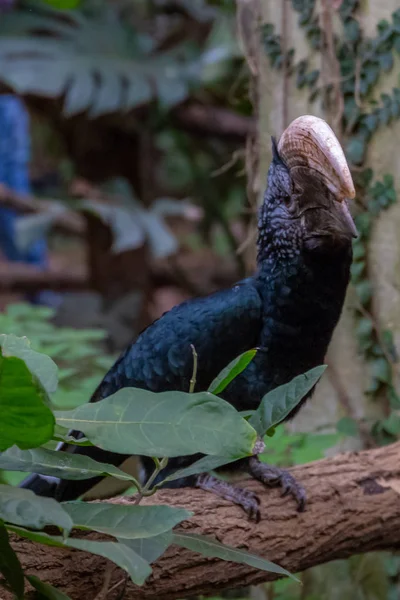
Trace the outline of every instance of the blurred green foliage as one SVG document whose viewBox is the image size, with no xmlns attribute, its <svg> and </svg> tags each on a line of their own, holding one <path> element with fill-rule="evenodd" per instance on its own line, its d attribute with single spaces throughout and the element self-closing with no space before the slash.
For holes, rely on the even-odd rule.
<svg viewBox="0 0 400 600">
<path fill-rule="evenodd" d="M 5 334 L 13 334 L 17 336 L 25 336 L 30 340 L 32 349 L 47 355 L 52 358 L 59 368 L 59 383 L 58 388 L 52 398 L 52 402 L 60 409 L 72 408 L 88 401 L 90 397 L 106 372 L 114 362 L 115 357 L 105 354 L 102 344 L 106 337 L 106 333 L 99 329 L 78 329 L 57 327 L 51 322 L 55 311 L 47 307 L 33 306 L 26 303 L 9 304 L 4 312 L 0 313 L 0 333 Z M 0 481 L 7 483 L 16 484 L 23 479 L 24 474 L 13 472 L 0 473 Z M 49 447 L 55 447 L 56 443 L 51 443 Z"/>
<path fill-rule="evenodd" d="M 60 409 L 72 408 L 86 402 L 106 372 L 111 366 L 116 358 L 105 354 L 102 344 L 106 337 L 106 333 L 99 329 L 78 329 L 56 327 L 52 322 L 55 310 L 45 307 L 33 306 L 23 303 L 8 305 L 4 312 L 0 314 L 0 332 L 4 334 L 13 334 L 17 336 L 25 336 L 30 340 L 32 349 L 50 356 L 59 368 L 59 386 L 52 399 L 53 403 Z"/>
</svg>

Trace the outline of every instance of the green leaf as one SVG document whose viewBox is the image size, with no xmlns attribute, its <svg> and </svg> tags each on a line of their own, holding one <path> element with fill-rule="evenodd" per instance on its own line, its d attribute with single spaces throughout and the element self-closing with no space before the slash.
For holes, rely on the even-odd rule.
<svg viewBox="0 0 400 600">
<path fill-rule="evenodd" d="M 0 520 L 0 572 L 4 577 L 6 581 L 14 593 L 16 598 L 19 600 L 24 598 L 24 575 L 22 567 L 16 554 L 10 544 L 7 531 L 2 522 Z"/>
<path fill-rule="evenodd" d="M 31 490 L 8 486 L 0 484 L 0 519 L 7 523 L 13 524 L 34 529 L 42 529 L 46 526 L 50 525 L 54 525 L 69 533 L 72 527 L 72 521 L 69 516 L 63 509 L 61 505 L 53 499 L 36 496 Z"/>
<path fill-rule="evenodd" d="M 142 213 L 142 221 L 146 231 L 152 256 L 156 259 L 172 255 L 176 252 L 179 246 L 178 241 L 164 222 L 162 218 L 156 214 L 154 214 L 150 211 Z"/>
<path fill-rule="evenodd" d="M 86 456 L 42 448 L 23 451 L 14 446 L 0 455 L 0 469 L 34 473 L 70 480 L 82 480 L 100 476 L 112 476 L 118 479 L 135 483 L 135 479 L 130 475 L 110 464 L 104 464 L 96 461 Z"/>
<path fill-rule="evenodd" d="M 104 449 L 119 453 L 161 457 L 182 456 L 198 453 L 234 457 L 250 454 L 256 441 L 256 432 L 229 403 L 207 392 L 192 394 L 181 392 L 154 393 L 149 391 L 133 388 L 123 388 L 113 395 L 101 401 L 80 406 L 76 410 L 57 413 L 57 422 L 64 427 L 81 431 L 96 445 Z"/>
<path fill-rule="evenodd" d="M 387 53 L 380 54 L 378 58 L 379 59 L 379 63 L 382 70 L 386 72 L 391 70 L 392 69 L 394 60 L 391 52 L 385 52 Z"/>
<path fill-rule="evenodd" d="M 378 391 L 381 385 L 381 382 L 375 378 L 371 378 L 368 386 L 364 391 L 365 394 L 376 394 Z"/>
<path fill-rule="evenodd" d="M 355 419 L 348 417 L 344 417 L 338 421 L 336 427 L 338 432 L 347 436 L 354 437 L 358 437 L 360 432 L 359 431 L 358 423 Z"/>
<path fill-rule="evenodd" d="M 129 574 L 133 582 L 138 585 L 142 585 L 151 573 L 151 569 L 150 565 L 127 545 L 116 542 L 98 542 L 85 539 L 81 539 L 69 538 L 65 540 L 58 536 L 51 536 L 45 533 L 27 530 L 19 527 L 11 526 L 7 526 L 8 530 L 30 540 L 47 545 L 64 548 L 72 548 L 101 556 L 110 560 Z"/>
<path fill-rule="evenodd" d="M 357 229 L 362 236 L 368 236 L 371 228 L 371 215 L 367 212 L 363 212 L 365 213 L 360 214 L 355 217 L 355 224 Z"/>
<path fill-rule="evenodd" d="M 126 91 L 125 101 L 123 107 L 126 110 L 130 110 L 135 107 L 146 103 L 152 100 L 153 94 L 152 88 L 150 83 L 146 79 L 139 76 L 136 80 L 132 81 Z"/>
<path fill-rule="evenodd" d="M 379 77 L 380 71 L 380 67 L 378 63 L 379 62 L 374 62 L 368 61 L 364 66 L 363 73 L 368 84 L 370 86 L 374 85 L 377 81 Z"/>
<path fill-rule="evenodd" d="M 133 582 L 139 586 L 143 585 L 146 580 L 152 572 L 150 565 L 140 556 L 135 552 L 126 543 L 110 542 L 99 542 L 82 539 L 77 539 L 69 538 L 65 543 L 66 546 L 85 551 L 101 556 L 110 560 L 129 574 Z"/>
<path fill-rule="evenodd" d="M 205 456 L 200 459 L 189 466 L 185 468 L 179 470 L 173 473 L 167 477 L 162 481 L 162 485 L 167 482 L 172 481 L 190 476 L 197 474 L 211 471 L 223 466 L 229 464 L 239 459 L 235 458 L 229 460 L 227 457 L 215 456 Z"/>
<path fill-rule="evenodd" d="M 271 428 L 283 420 L 300 402 L 316 384 L 326 369 L 326 364 L 315 368 L 302 375 L 297 376 L 290 382 L 276 388 L 264 396 L 258 408 L 250 419 L 249 422 L 256 430 L 259 435 L 263 435 Z"/>
<path fill-rule="evenodd" d="M 254 414 L 255 410 L 245 410 L 243 411 L 239 411 L 239 413 L 243 418 L 247 419 L 251 417 Z"/>
<path fill-rule="evenodd" d="M 362 261 L 358 262 L 353 262 L 351 266 L 351 274 L 353 282 L 356 282 L 362 275 L 365 269 L 366 265 L 365 261 Z"/>
<path fill-rule="evenodd" d="M 167 256 L 174 253 L 178 247 L 178 242 L 160 217 L 148 210 L 144 210 L 137 200 L 130 193 L 129 200 L 129 208 L 118 206 L 108 206 L 104 204 L 88 200 L 81 203 L 83 208 L 87 211 L 92 212 L 98 216 L 111 228 L 113 235 L 113 244 L 112 248 L 113 252 L 118 253 L 131 249 L 141 247 L 148 238 L 150 249 L 154 258 L 159 258 Z"/>
<path fill-rule="evenodd" d="M 4 451 L 15 444 L 22 449 L 26 449 L 42 445 L 51 439 L 54 431 L 54 416 L 47 405 L 48 399 L 45 388 L 50 386 L 51 375 L 48 366 L 52 372 L 52 361 L 47 357 L 31 350 L 28 345 L 26 340 L 2 334 L 0 340 L 0 451 Z"/>
<path fill-rule="evenodd" d="M 53 440 L 59 442 L 76 446 L 88 447 L 93 445 L 87 438 L 83 437 L 78 439 L 73 436 L 69 435 L 63 435 L 59 433 L 55 433 L 53 437 Z"/>
<path fill-rule="evenodd" d="M 345 21 L 344 26 L 344 31 L 346 36 L 349 41 L 353 42 L 357 42 L 360 38 L 361 32 L 360 26 L 357 20 L 352 18 L 350 18 Z"/>
<path fill-rule="evenodd" d="M 300 581 L 286 570 L 272 562 L 247 552 L 243 550 L 228 546 L 205 536 L 185 533 L 175 533 L 173 536 L 173 543 L 208 557 L 219 558 L 223 560 L 242 564 L 246 564 L 254 568 L 287 576 L 298 582 Z"/>
<path fill-rule="evenodd" d="M 384 383 L 391 383 L 392 377 L 391 366 L 386 359 L 387 358 L 382 357 L 377 359 L 372 362 L 372 376 L 378 380 Z"/>
<path fill-rule="evenodd" d="M 81 4 L 81 0 L 43 0 L 47 3 L 55 8 L 62 10 L 68 10 L 75 9 Z"/>
<path fill-rule="evenodd" d="M 361 281 L 355 285 L 355 289 L 358 297 L 362 305 L 365 306 L 369 303 L 372 297 L 372 286 L 369 280 L 364 280 L 362 281 Z"/>
<path fill-rule="evenodd" d="M 389 433 L 398 436 L 396 435 L 400 434 L 400 416 L 397 414 L 393 413 L 386 419 L 381 421 L 381 424 L 384 429 Z"/>
<path fill-rule="evenodd" d="M 353 245 L 353 257 L 355 261 L 358 261 L 365 257 L 365 247 L 363 243 L 361 241 L 357 240 Z"/>
<path fill-rule="evenodd" d="M 52 536 L 41 531 L 30 530 L 25 528 L 10 524 L 6 524 L 6 529 L 22 537 L 30 540 L 34 542 L 41 543 L 49 546 L 60 547 L 66 547 L 65 540 L 60 536 Z"/>
<path fill-rule="evenodd" d="M 84 210 L 94 214 L 100 218 L 104 223 L 110 227 L 113 235 L 113 239 L 112 252 L 119 253 L 132 249 L 140 248 L 145 242 L 146 234 L 140 219 L 141 214 L 140 210 L 136 211 L 134 206 L 132 209 L 119 206 L 107 205 L 106 204 L 90 200 L 86 200 L 81 203 Z"/>
<path fill-rule="evenodd" d="M 390 386 L 388 393 L 389 400 L 390 402 L 390 406 L 392 409 L 399 410 L 400 408 L 400 397 L 398 393 L 396 391 L 393 386 Z"/>
<path fill-rule="evenodd" d="M 29 251 L 32 245 L 40 239 L 44 238 L 47 234 L 55 221 L 62 213 L 66 211 L 66 207 L 54 201 L 49 204 L 47 211 L 41 213 L 21 216 L 16 220 L 15 227 L 15 242 L 16 246 L 20 252 L 25 252 Z"/>
<path fill-rule="evenodd" d="M 229 363 L 210 384 L 208 391 L 216 395 L 220 394 L 238 375 L 246 369 L 257 353 L 257 349 L 252 349 L 242 354 Z"/>
<path fill-rule="evenodd" d="M 354 137 L 347 143 L 346 152 L 349 161 L 356 165 L 361 164 L 363 160 L 365 151 L 366 149 L 366 145 L 363 139 Z"/>
<path fill-rule="evenodd" d="M 134 539 L 119 539 L 119 541 L 135 552 L 150 564 L 156 561 L 166 550 L 173 542 L 173 535 L 172 531 L 168 531 L 162 534 L 148 538 Z"/>
<path fill-rule="evenodd" d="M 365 317 L 363 317 L 359 319 L 357 329 L 357 336 L 360 337 L 367 337 L 371 336 L 372 333 L 374 328 L 373 321 L 369 318 Z"/>
<path fill-rule="evenodd" d="M 182 509 L 161 505 L 157 506 L 123 505 L 108 503 L 67 502 L 62 504 L 63 508 L 69 515 L 75 527 L 90 529 L 116 537 L 130 539 L 144 538 L 156 536 L 170 530 L 178 524 L 191 517 L 193 513 Z"/>
<path fill-rule="evenodd" d="M 0 344 L 3 357 L 14 357 L 19 358 L 24 361 L 31 373 L 36 377 L 48 395 L 55 392 L 57 388 L 58 378 L 57 374 L 58 370 L 56 365 L 50 357 L 31 349 L 29 340 L 25 337 L 17 337 L 14 335 L 8 335 L 0 334 Z"/>
<path fill-rule="evenodd" d="M 188 96 L 190 82 L 199 80 L 200 61 L 193 57 L 184 44 L 177 46 L 171 51 L 149 55 L 150 48 L 142 47 L 144 35 L 140 34 L 116 14 L 112 20 L 105 10 L 100 10 L 86 18 L 81 11 L 64 12 L 44 10 L 46 5 L 40 2 L 40 7 L 29 5 L 10 15 L 2 15 L 0 43 L 0 69 L 1 81 L 17 92 L 64 100 L 64 114 L 71 116 L 86 111 L 93 117 L 116 112 L 128 111 L 139 105 L 157 98 L 169 106 L 180 102 Z M 54 3 L 73 4 L 79 0 L 46 0 Z M 29 11 L 33 12 L 30 21 L 24 26 Z"/>
<path fill-rule="evenodd" d="M 27 575 L 26 577 L 32 586 L 41 596 L 46 598 L 49 600 L 71 600 L 68 596 L 56 588 L 47 583 L 41 581 L 37 576 Z"/>
<path fill-rule="evenodd" d="M 378 115 L 376 113 L 372 113 L 364 117 L 363 122 L 367 127 L 372 134 L 377 128 L 379 123 Z"/>
<path fill-rule="evenodd" d="M 379 118 L 380 122 L 384 125 L 388 124 L 391 118 L 391 107 L 382 107 L 379 111 Z"/>
</svg>

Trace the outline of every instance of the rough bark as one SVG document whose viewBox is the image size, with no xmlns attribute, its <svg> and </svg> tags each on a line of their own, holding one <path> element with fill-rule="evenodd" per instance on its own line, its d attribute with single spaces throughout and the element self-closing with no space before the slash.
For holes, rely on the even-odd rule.
<svg viewBox="0 0 400 600">
<path fill-rule="evenodd" d="M 212 494 L 195 489 L 159 491 L 156 496 L 143 500 L 148 504 L 166 504 L 189 508 L 194 511 L 194 517 L 180 526 L 187 532 L 206 534 L 224 543 L 243 548 L 275 562 L 295 573 L 319 564 L 367 551 L 399 548 L 400 542 L 400 442 L 390 446 L 356 453 L 347 453 L 291 469 L 293 473 L 305 486 L 309 499 L 305 512 L 297 514 L 292 498 L 280 498 L 278 490 L 267 490 L 255 481 L 245 482 L 248 488 L 257 491 L 261 499 L 262 521 L 257 524 L 250 522 L 238 508 Z M 125 600 L 186 598 L 196 594 L 215 594 L 219 590 L 255 584 L 276 578 L 273 574 L 255 570 L 243 565 L 232 565 L 172 546 L 155 564 L 153 574 L 146 585 L 141 589 L 129 582 L 124 596 Z M 13 537 L 12 542 L 26 571 L 60 588 L 73 599 L 94 599 L 104 584 L 107 561 L 85 553 L 41 546 Z M 121 570 L 112 568 L 107 599 L 113 600 L 121 590 L 121 586 L 110 590 L 125 577 Z M 92 538 L 101 540 L 102 536 L 90 533 Z M 127 502 L 131 499 L 116 500 Z"/>
</svg>

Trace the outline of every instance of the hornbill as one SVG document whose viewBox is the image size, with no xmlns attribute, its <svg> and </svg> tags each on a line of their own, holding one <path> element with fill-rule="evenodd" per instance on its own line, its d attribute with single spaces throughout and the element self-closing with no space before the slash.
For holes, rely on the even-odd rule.
<svg viewBox="0 0 400 600">
<path fill-rule="evenodd" d="M 317 117 L 306 115 L 295 119 L 284 132 L 278 143 L 272 138 L 272 161 L 269 168 L 267 186 L 258 219 L 257 268 L 255 274 L 229 288 L 205 297 L 188 300 L 170 310 L 141 333 L 135 342 L 126 349 L 106 375 L 92 397 L 93 402 L 103 399 L 124 387 L 135 387 L 157 392 L 172 390 L 188 391 L 193 367 L 192 345 L 198 353 L 197 390 L 205 390 L 223 367 L 246 350 L 258 348 L 256 356 L 241 374 L 220 395 L 239 411 L 256 409 L 266 393 L 323 362 L 332 334 L 340 316 L 348 283 L 352 256 L 352 240 L 357 234 L 346 200 L 355 196 L 354 184 L 342 149 L 329 125 Z M 208 474 L 200 474 L 170 483 L 170 487 L 196 486 L 213 492 L 242 506 L 251 517 L 259 518 L 258 498 L 253 493 Z M 267 485 L 279 485 L 294 497 L 300 510 L 305 506 L 305 491 L 288 472 L 261 462 L 254 456 L 233 464 L 233 468 L 243 469 Z M 33 474 L 21 484 L 43 495 L 53 495 L 59 500 L 74 500 L 94 485 L 99 478 L 81 481 L 60 481 Z M 60 450 L 78 452 L 104 462 L 119 465 L 128 457 L 92 447 L 64 446 Z M 162 477 L 199 459 L 197 455 L 170 459 Z M 142 457 L 145 481 L 154 469 L 152 458 Z"/>
</svg>

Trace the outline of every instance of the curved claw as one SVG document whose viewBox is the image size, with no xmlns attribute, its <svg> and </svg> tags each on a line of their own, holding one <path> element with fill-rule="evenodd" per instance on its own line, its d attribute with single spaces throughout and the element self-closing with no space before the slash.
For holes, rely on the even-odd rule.
<svg viewBox="0 0 400 600">
<path fill-rule="evenodd" d="M 214 493 L 219 496 L 240 506 L 246 513 L 249 517 L 259 523 L 261 517 L 259 507 L 260 503 L 260 499 L 254 492 L 234 486 L 230 483 L 226 481 L 220 480 L 208 474 L 204 473 L 197 476 L 196 486 L 200 488 Z"/>
<path fill-rule="evenodd" d="M 298 511 L 301 512 L 305 509 L 306 495 L 304 488 L 296 481 L 292 475 L 283 471 L 280 481 L 283 489 L 282 496 L 285 496 L 289 494 L 296 500 L 298 507 Z"/>
<path fill-rule="evenodd" d="M 254 519 L 257 524 L 260 521 L 261 517 L 260 509 L 259 508 L 260 504 L 260 500 L 258 496 L 254 493 L 240 488 L 235 489 L 240 489 L 241 495 L 241 502 L 240 504 L 248 515 L 250 519 Z"/>
<path fill-rule="evenodd" d="M 302 485 L 298 483 L 294 477 L 291 474 L 284 470 L 261 462 L 256 457 L 252 457 L 249 462 L 249 471 L 252 475 L 254 477 L 269 487 L 281 486 L 282 490 L 281 497 L 291 495 L 295 500 L 297 504 L 297 509 L 300 513 L 304 510 L 306 502 L 306 493 Z"/>
</svg>

